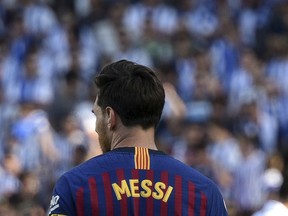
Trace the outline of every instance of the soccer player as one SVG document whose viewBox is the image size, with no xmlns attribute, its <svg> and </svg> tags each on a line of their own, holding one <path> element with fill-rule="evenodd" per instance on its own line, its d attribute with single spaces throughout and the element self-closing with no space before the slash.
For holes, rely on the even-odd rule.
<svg viewBox="0 0 288 216">
<path fill-rule="evenodd" d="M 160 119 L 165 99 L 163 86 L 152 70 L 144 66 L 126 60 L 122 60 L 105 66 L 95 79 L 97 94 L 93 110 L 96 117 L 96 130 L 103 153 L 85 162 L 66 173 L 59 179 L 55 186 L 50 206 L 49 216 L 64 215 L 92 216 L 101 215 L 186 215 L 203 216 L 207 215 L 226 216 L 227 212 L 221 195 L 215 184 L 210 180 L 190 167 L 158 150 L 154 139 L 156 127 Z"/>
</svg>

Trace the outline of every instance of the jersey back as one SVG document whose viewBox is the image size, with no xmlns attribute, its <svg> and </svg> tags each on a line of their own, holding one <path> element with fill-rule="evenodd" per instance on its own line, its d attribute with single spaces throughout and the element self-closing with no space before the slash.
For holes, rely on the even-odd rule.
<svg viewBox="0 0 288 216">
<path fill-rule="evenodd" d="M 95 157 L 66 173 L 59 179 L 55 187 L 50 205 L 50 210 L 49 215 L 92 215 L 121 215 L 125 216 L 130 215 L 189 215 L 198 216 L 212 215 L 223 216 L 227 215 L 226 209 L 221 194 L 213 182 L 192 168 L 176 160 L 160 151 L 151 150 L 146 148 L 134 147 L 136 148 L 120 148 L 99 156 Z"/>
</svg>

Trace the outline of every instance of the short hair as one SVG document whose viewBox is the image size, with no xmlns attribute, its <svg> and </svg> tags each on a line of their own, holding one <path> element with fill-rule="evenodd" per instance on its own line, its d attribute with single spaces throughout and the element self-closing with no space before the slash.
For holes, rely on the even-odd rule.
<svg viewBox="0 0 288 216">
<path fill-rule="evenodd" d="M 124 126 L 133 126 L 140 125 L 144 129 L 154 126 L 156 128 L 160 120 L 165 100 L 165 95 L 163 86 L 153 70 L 145 66 L 126 60 L 121 60 L 105 66 L 95 78 L 95 82 L 97 89 L 97 94 L 98 98 L 97 103 L 103 111 L 108 106 L 113 108 L 119 116 Z"/>
</svg>

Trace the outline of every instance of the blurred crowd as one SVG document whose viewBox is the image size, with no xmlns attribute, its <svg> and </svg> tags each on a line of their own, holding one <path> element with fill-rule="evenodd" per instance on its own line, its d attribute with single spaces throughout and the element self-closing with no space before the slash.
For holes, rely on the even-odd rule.
<svg viewBox="0 0 288 216">
<path fill-rule="evenodd" d="M 91 111 L 95 96 L 93 79 L 98 70 L 110 61 L 126 59 L 154 68 L 163 82 L 166 94 L 166 103 L 156 137 L 159 148 L 172 156 L 197 169 L 216 183 L 222 192 L 230 215 L 244 216 L 276 207 L 285 209 L 284 204 L 288 202 L 287 164 L 288 160 L 288 2 L 283 0 L 78 0 L 2 0 L 0 4 L 0 207 L 0 215 L 45 215 L 50 201 L 51 191 L 55 182 L 61 174 L 84 161 L 100 153 L 97 136 L 94 130 L 95 118 Z"/>
</svg>

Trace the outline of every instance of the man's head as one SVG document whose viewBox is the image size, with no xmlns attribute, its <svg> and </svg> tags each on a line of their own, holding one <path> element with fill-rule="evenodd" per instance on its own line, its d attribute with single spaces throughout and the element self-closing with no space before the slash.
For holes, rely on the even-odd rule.
<svg viewBox="0 0 288 216">
<path fill-rule="evenodd" d="M 100 73 L 96 77 L 95 82 L 97 89 L 97 96 L 93 110 L 97 116 L 96 127 L 96 131 L 99 135 L 99 141 L 103 152 L 109 151 L 111 146 L 111 136 L 109 135 L 115 128 L 115 119 L 125 127 L 129 128 L 132 127 L 139 126 L 144 130 L 152 127 L 156 127 L 160 119 L 164 104 L 165 96 L 163 86 L 153 71 L 146 67 L 126 60 L 122 60 L 110 64 L 104 67 Z"/>
</svg>

